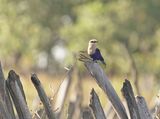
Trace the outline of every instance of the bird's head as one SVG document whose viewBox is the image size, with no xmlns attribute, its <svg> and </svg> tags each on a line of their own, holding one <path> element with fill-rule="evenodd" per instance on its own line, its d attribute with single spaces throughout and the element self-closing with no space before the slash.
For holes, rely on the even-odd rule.
<svg viewBox="0 0 160 119">
<path fill-rule="evenodd" d="M 88 44 L 88 54 L 93 54 L 94 53 L 96 49 L 96 45 L 98 41 L 95 39 L 91 39 Z"/>
<path fill-rule="evenodd" d="M 89 42 L 89 44 L 95 44 L 99 42 L 95 39 L 91 39 Z"/>
</svg>

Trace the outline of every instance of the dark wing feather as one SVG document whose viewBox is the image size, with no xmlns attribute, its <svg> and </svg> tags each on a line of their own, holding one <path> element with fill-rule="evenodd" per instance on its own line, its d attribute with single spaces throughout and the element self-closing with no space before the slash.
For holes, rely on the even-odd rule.
<svg viewBox="0 0 160 119">
<path fill-rule="evenodd" d="M 98 58 L 105 66 L 106 64 L 102 55 L 101 54 L 100 50 L 97 48 L 96 51 L 98 55 Z"/>
</svg>

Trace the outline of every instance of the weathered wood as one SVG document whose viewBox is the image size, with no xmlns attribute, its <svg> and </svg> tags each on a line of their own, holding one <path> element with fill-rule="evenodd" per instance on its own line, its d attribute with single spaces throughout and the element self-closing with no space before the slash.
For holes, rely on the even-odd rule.
<svg viewBox="0 0 160 119">
<path fill-rule="evenodd" d="M 10 114 L 8 114 L 8 109 L 7 111 L 4 103 L 0 98 L 0 119 L 12 119 Z"/>
<path fill-rule="evenodd" d="M 15 119 L 15 115 L 13 109 L 13 108 L 10 97 L 8 91 L 7 87 L 6 89 L 6 84 L 2 69 L 1 64 L 0 62 L 0 98 L 2 106 L 0 106 L 1 109 L 0 114 L 3 118 L 8 119 L 12 117 L 12 119 Z"/>
<path fill-rule="evenodd" d="M 152 112 L 154 112 L 153 115 L 154 119 L 160 119 L 160 90 L 156 96 L 155 101 L 155 110 Z"/>
<path fill-rule="evenodd" d="M 153 115 L 154 119 L 160 119 L 160 107 L 158 106 L 156 106 L 155 109 L 155 113 Z"/>
<path fill-rule="evenodd" d="M 77 78 L 74 79 L 78 81 L 76 82 L 75 86 L 76 94 L 76 98 L 75 103 L 76 101 L 75 108 L 75 115 L 74 113 L 75 117 L 75 118 L 79 119 L 83 118 L 81 116 L 81 111 L 83 99 L 82 83 L 82 78 L 79 70 L 77 66 L 77 64 L 75 64 L 75 68 L 74 72 L 75 70 L 74 74 L 77 74 Z"/>
<path fill-rule="evenodd" d="M 118 116 L 122 119 L 128 119 L 125 108 L 124 107 L 121 101 L 120 100 L 120 99 L 115 91 L 108 78 L 105 74 L 103 70 L 97 63 L 89 62 L 85 62 L 85 65 L 90 72 L 91 74 L 95 79 L 98 84 L 103 90 L 108 97 L 114 108 L 117 113 Z"/>
<path fill-rule="evenodd" d="M 117 115 L 112 106 L 110 106 L 107 111 L 106 114 L 106 118 L 111 119 L 119 119 Z"/>
<path fill-rule="evenodd" d="M 55 116 L 53 112 L 51 104 L 48 97 L 47 96 L 41 84 L 41 83 L 36 74 L 32 74 L 31 79 L 35 87 L 42 102 L 44 106 L 46 113 L 48 117 L 48 119 L 55 119 Z"/>
<path fill-rule="evenodd" d="M 59 116 L 60 116 L 63 110 L 64 105 L 66 97 L 67 97 L 68 91 L 70 84 L 70 78 L 65 78 L 60 87 L 58 91 L 57 96 L 54 107 L 56 108 L 54 109 L 58 108 L 58 110 Z"/>
<path fill-rule="evenodd" d="M 140 118 L 143 119 L 152 119 L 152 117 L 148 109 L 145 99 L 141 96 L 137 96 L 136 99 L 136 100 L 138 107 L 140 115 Z"/>
<path fill-rule="evenodd" d="M 81 119 L 81 106 L 80 105 L 81 97 L 78 96 L 80 95 L 77 95 L 76 100 L 75 100 L 71 102 L 70 102 L 68 110 L 68 117 L 66 118 L 71 119 L 76 119 L 74 118 L 78 119 Z"/>
<path fill-rule="evenodd" d="M 5 81 L 2 69 L 1 64 L 0 62 L 0 98 L 3 100 L 5 100 Z"/>
<path fill-rule="evenodd" d="M 102 107 L 98 96 L 94 90 L 95 89 L 92 89 L 91 94 L 90 105 L 89 105 L 93 111 L 94 114 L 96 119 L 106 119 L 104 112 Z"/>
<path fill-rule="evenodd" d="M 23 86 L 18 75 L 17 74 L 18 78 L 16 78 L 16 81 L 19 87 L 23 97 L 26 104 L 27 104 L 26 97 L 24 91 Z"/>
<path fill-rule="evenodd" d="M 11 79 L 15 80 L 17 84 L 20 89 L 22 95 L 26 104 L 27 104 L 27 103 L 24 91 L 23 86 L 20 80 L 20 77 L 16 74 L 14 70 L 10 70 L 9 74 L 8 75 L 8 79 L 10 78 Z M 6 82 L 6 86 L 7 86 L 7 82 L 8 80 Z"/>
<path fill-rule="evenodd" d="M 139 111 L 135 98 L 132 88 L 132 87 L 129 81 L 127 80 L 125 80 L 125 82 L 123 84 L 122 92 L 125 98 L 126 99 L 130 114 L 131 118 L 132 119 L 141 119 L 140 116 Z"/>
<path fill-rule="evenodd" d="M 32 115 L 32 119 L 46 119 L 47 118 L 46 115 L 44 108 L 40 109 L 34 112 L 33 117 Z"/>
<path fill-rule="evenodd" d="M 14 114 L 13 104 L 11 100 L 10 93 L 9 95 L 9 90 L 8 90 L 6 81 L 5 80 L 5 84 L 6 98 L 6 103 L 8 111 L 10 114 L 12 118 L 12 119 L 16 119 L 15 112 Z"/>
<path fill-rule="evenodd" d="M 73 115 L 75 111 L 75 102 L 71 102 L 69 103 L 68 112 L 67 119 L 73 119 Z"/>
<path fill-rule="evenodd" d="M 60 119 L 63 119 L 64 118 L 63 115 L 64 117 L 63 113 L 64 115 L 65 102 L 68 100 L 69 96 L 69 92 L 68 94 L 71 83 L 73 69 L 73 65 L 68 71 L 66 77 L 62 83 L 58 91 L 56 100 L 55 104 L 55 108 L 59 108 L 58 113 L 60 113 L 56 116 Z"/>
<path fill-rule="evenodd" d="M 69 103 L 68 116 L 67 118 L 70 119 L 75 119 L 73 118 L 80 119 L 81 119 L 81 105 L 83 96 L 82 98 L 82 92 L 81 81 L 80 77 L 78 77 L 78 81 L 77 81 L 76 85 L 75 89 L 76 87 L 75 91 L 76 89 L 76 97 L 74 101 L 73 99 L 73 101 Z"/>
<path fill-rule="evenodd" d="M 86 107 L 82 109 L 83 114 L 82 112 L 82 118 L 85 119 L 94 119 L 93 115 L 90 108 L 88 107 Z"/>
<path fill-rule="evenodd" d="M 18 79 L 19 81 L 19 77 L 12 69 L 9 73 L 8 78 L 6 84 L 7 82 L 7 86 L 8 88 L 14 103 L 19 117 L 21 119 L 31 119 L 31 115 L 30 113 L 27 105 L 23 95 L 22 92 L 23 92 L 19 86 L 17 82 Z"/>
</svg>

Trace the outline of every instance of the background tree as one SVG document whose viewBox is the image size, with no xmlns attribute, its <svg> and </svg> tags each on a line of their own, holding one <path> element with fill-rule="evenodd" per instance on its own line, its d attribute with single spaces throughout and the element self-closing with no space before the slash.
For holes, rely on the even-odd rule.
<svg viewBox="0 0 160 119">
<path fill-rule="evenodd" d="M 96 38 L 100 41 L 98 46 L 100 47 L 105 59 L 108 63 L 107 69 L 110 75 L 127 75 L 134 74 L 135 80 L 139 77 L 137 73 L 139 71 L 140 77 L 146 74 L 160 77 L 159 69 L 160 65 L 159 59 L 160 59 L 159 53 L 160 39 L 159 41 L 160 33 L 159 23 L 160 17 L 159 13 L 160 3 L 158 0 L 152 0 L 148 1 L 140 0 L 132 1 L 128 0 L 120 1 L 115 0 L 109 1 L 90 0 L 84 1 L 79 1 L 71 0 L 67 1 L 61 0 L 44 0 L 46 1 L 38 0 L 0 0 L 0 46 L 1 48 L 0 53 L 1 59 L 8 65 L 15 64 L 20 66 L 22 64 L 30 68 L 41 68 L 37 66 L 40 57 L 46 61 L 46 65 L 42 68 L 46 71 L 52 71 L 57 68 L 64 65 L 64 61 L 66 64 L 71 63 L 72 53 L 81 50 L 86 49 L 89 39 Z M 68 54 L 66 60 L 58 62 L 53 54 L 54 49 L 57 45 L 63 47 Z"/>
<path fill-rule="evenodd" d="M 131 1 L 127 0 L 123 1 L 110 1 L 104 4 L 103 2 L 95 0 L 86 4 L 81 5 L 75 8 L 76 13 L 77 17 L 76 21 L 72 24 L 65 25 L 62 29 L 62 34 L 66 40 L 70 41 L 71 45 L 67 45 L 72 49 L 80 49 L 86 47 L 86 42 L 91 38 L 97 38 L 100 42 L 100 47 L 102 48 L 102 52 L 105 53 L 106 60 L 108 61 L 111 66 L 108 66 L 110 72 L 117 74 L 132 74 L 138 94 L 140 92 L 138 86 L 138 80 L 139 76 L 138 71 L 141 75 L 140 76 L 146 75 L 146 73 L 150 75 L 157 74 L 155 71 L 160 65 L 157 61 L 159 58 L 155 55 L 157 55 L 157 49 L 159 46 L 159 41 L 154 38 L 159 30 L 159 19 L 160 15 L 158 14 L 160 2 L 156 1 L 152 1 L 144 2 L 143 0 L 139 1 Z M 79 41 L 82 45 L 77 44 L 76 41 Z M 158 64 L 155 66 L 150 64 L 154 64 Z"/>
</svg>

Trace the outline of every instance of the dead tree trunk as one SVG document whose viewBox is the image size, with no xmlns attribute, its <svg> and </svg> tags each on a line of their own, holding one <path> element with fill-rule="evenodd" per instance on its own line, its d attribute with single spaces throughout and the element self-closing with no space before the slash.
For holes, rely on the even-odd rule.
<svg viewBox="0 0 160 119">
<path fill-rule="evenodd" d="M 104 112 L 99 99 L 98 96 L 94 90 L 95 89 L 92 89 L 91 94 L 90 105 L 89 105 L 93 111 L 94 114 L 96 119 L 106 119 Z"/>
<path fill-rule="evenodd" d="M 54 115 L 51 104 L 48 97 L 47 96 L 43 88 L 42 87 L 42 86 L 39 79 L 38 78 L 36 74 L 32 74 L 31 79 L 34 85 L 37 90 L 39 96 L 44 106 L 46 113 L 48 117 L 48 119 L 55 119 L 55 115 Z"/>
<path fill-rule="evenodd" d="M 128 119 L 125 108 L 124 107 L 120 99 L 115 91 L 108 78 L 105 74 L 101 67 L 96 63 L 92 62 L 87 62 L 89 61 L 85 62 L 85 65 L 91 74 L 95 79 L 98 84 L 102 89 L 108 97 L 112 104 L 114 108 L 117 113 L 118 116 L 122 119 Z"/>
</svg>

